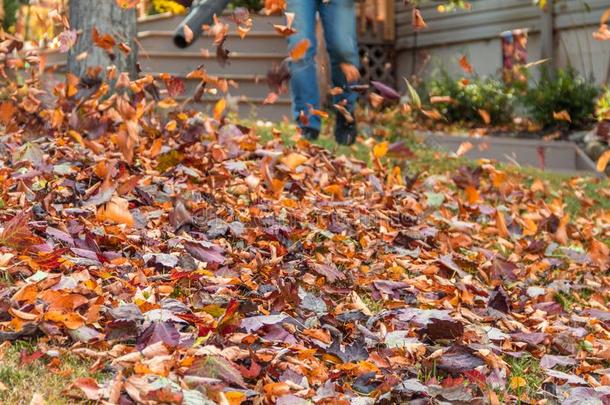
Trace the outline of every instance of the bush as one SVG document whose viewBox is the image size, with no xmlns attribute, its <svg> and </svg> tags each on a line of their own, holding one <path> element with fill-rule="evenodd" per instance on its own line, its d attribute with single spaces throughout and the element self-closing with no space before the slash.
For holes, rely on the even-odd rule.
<svg viewBox="0 0 610 405">
<path fill-rule="evenodd" d="M 554 71 L 543 70 L 541 80 L 529 88 L 522 99 L 533 120 L 545 128 L 558 127 L 565 127 L 576 129 L 585 127 L 593 121 L 596 99 L 600 91 L 592 79 L 585 79 L 576 72 L 573 67 L 565 69 L 558 69 Z M 558 120 L 555 116 L 563 111 L 567 111 L 570 121 Z"/>
<path fill-rule="evenodd" d="M 451 77 L 446 71 L 442 70 L 427 84 L 428 93 L 433 104 L 447 121 L 451 123 L 464 122 L 474 122 L 485 123 L 481 109 L 489 113 L 490 123 L 495 124 L 503 124 L 511 122 L 514 103 L 514 94 L 512 89 L 506 87 L 503 82 L 492 78 L 481 79 L 477 77 L 466 80 L 457 80 Z M 435 102 L 439 97 L 449 98 L 446 102 Z"/>
</svg>

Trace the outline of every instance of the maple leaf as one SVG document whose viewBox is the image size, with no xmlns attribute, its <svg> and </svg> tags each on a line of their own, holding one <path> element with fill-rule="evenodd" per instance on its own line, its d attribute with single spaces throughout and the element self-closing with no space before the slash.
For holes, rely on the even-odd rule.
<svg viewBox="0 0 610 405">
<path fill-rule="evenodd" d="M 0 236 L 0 244 L 9 247 L 20 250 L 27 249 L 37 244 L 42 243 L 41 239 L 33 233 L 29 223 L 32 218 L 32 214 L 31 211 L 22 211 L 16 215 L 4 224 L 4 228 Z"/>
</svg>

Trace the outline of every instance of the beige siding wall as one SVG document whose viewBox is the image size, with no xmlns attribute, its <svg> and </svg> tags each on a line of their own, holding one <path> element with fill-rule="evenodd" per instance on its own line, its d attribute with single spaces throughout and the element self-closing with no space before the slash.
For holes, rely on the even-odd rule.
<svg viewBox="0 0 610 405">
<path fill-rule="evenodd" d="M 438 13 L 433 5 L 425 7 L 421 10 L 429 26 L 417 35 L 417 42 L 411 27 L 411 13 L 409 8 L 405 7 L 402 0 L 396 0 L 397 62 L 396 70 L 399 77 L 413 75 L 413 56 L 416 60 L 416 74 L 429 74 L 434 68 L 443 65 L 449 72 L 460 72 L 457 61 L 461 54 L 466 54 L 477 72 L 482 75 L 490 75 L 499 73 L 502 66 L 501 44 L 499 35 L 502 31 L 522 28 L 529 29 L 528 60 L 533 61 L 540 59 L 540 10 L 532 4 L 532 0 L 472 0 L 472 10 L 447 13 Z M 600 42 L 593 39 L 591 33 L 597 29 L 600 17 L 605 9 L 610 7 L 610 0 L 586 0 L 587 9 L 583 0 L 564 0 L 555 5 L 555 38 L 554 42 L 555 63 L 559 66 L 566 66 L 570 63 L 584 74 L 593 74 L 598 82 L 602 83 L 606 80 L 610 55 L 610 41 Z"/>
</svg>

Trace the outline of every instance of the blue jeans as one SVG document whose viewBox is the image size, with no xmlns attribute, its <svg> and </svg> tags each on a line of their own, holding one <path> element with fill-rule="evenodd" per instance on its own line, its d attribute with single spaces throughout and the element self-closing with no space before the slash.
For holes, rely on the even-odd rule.
<svg viewBox="0 0 610 405">
<path fill-rule="evenodd" d="M 355 9 L 354 0 L 331 0 L 325 3 L 321 0 L 287 0 L 286 12 L 295 13 L 293 28 L 298 32 L 288 37 L 289 50 L 306 37 L 310 42 L 310 46 L 306 54 L 302 59 L 290 63 L 291 78 L 290 82 L 293 116 L 300 126 L 305 126 L 319 130 L 321 125 L 320 117 L 310 114 L 310 108 L 320 109 L 320 99 L 315 58 L 317 49 L 316 30 L 316 14 L 319 13 L 323 26 L 325 40 L 330 59 L 332 86 L 343 88 L 343 93 L 334 97 L 334 104 L 346 99 L 347 103 L 346 108 L 352 112 L 358 95 L 350 90 L 344 74 L 341 69 L 340 64 L 347 63 L 359 67 L 360 63 L 357 42 Z M 308 125 L 303 125 L 298 119 L 302 111 L 308 118 Z"/>
</svg>

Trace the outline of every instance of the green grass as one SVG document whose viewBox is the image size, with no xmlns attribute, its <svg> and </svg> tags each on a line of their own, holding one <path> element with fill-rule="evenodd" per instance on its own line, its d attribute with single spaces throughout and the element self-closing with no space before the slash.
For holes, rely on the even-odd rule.
<svg viewBox="0 0 610 405">
<path fill-rule="evenodd" d="M 510 392 L 520 398 L 524 394 L 529 398 L 541 398 L 542 384 L 546 378 L 546 375 L 540 365 L 538 360 L 530 355 L 527 354 L 520 358 L 516 358 L 508 356 L 505 359 L 510 369 L 509 383 L 512 377 L 520 377 L 524 379 L 526 383 L 526 385 L 515 390 L 510 389 Z"/>
<path fill-rule="evenodd" d="M 3 355 L 0 355 L 0 381 L 7 389 L 0 389 L 0 404 L 29 404 L 35 392 L 39 394 L 46 400 L 47 405 L 58 405 L 80 403 L 77 399 L 68 397 L 65 392 L 77 377 L 92 377 L 99 381 L 105 376 L 101 373 L 91 373 L 89 369 L 92 363 L 70 354 L 63 354 L 59 357 L 60 363 L 57 369 L 61 372 L 65 372 L 65 376 L 60 373 L 55 373 L 48 367 L 50 360 L 46 355 L 26 365 L 20 363 L 20 354 L 23 349 L 29 354 L 37 350 L 35 344 L 28 341 L 17 341 L 7 348 Z M 74 389 L 74 393 L 78 395 L 82 394 L 78 389 Z"/>
<path fill-rule="evenodd" d="M 610 199 L 605 197 L 600 191 L 610 189 L 610 180 L 584 176 L 578 180 L 580 187 L 576 188 L 570 183 L 574 176 L 562 173 L 546 171 L 531 167 L 522 167 L 501 163 L 496 163 L 498 168 L 507 172 L 511 177 L 521 180 L 524 185 L 530 186 L 535 180 L 539 179 L 547 183 L 550 191 L 544 198 L 548 203 L 558 197 L 566 204 L 566 212 L 573 217 L 580 215 L 587 215 L 599 210 L 610 210 Z M 444 152 L 430 148 L 411 134 L 405 132 L 396 122 L 388 121 L 387 126 L 389 134 L 402 134 L 391 136 L 391 141 L 402 139 L 413 152 L 414 156 L 399 162 L 391 162 L 402 167 L 404 175 L 412 175 L 418 172 L 424 175 L 436 175 L 454 171 L 463 166 L 476 166 L 476 162 L 465 158 L 448 157 Z M 329 150 L 339 156 L 343 155 L 359 159 L 370 164 L 371 152 L 369 147 L 361 142 L 351 146 L 337 145 L 332 136 L 332 122 L 324 122 L 323 129 L 319 139 L 313 143 Z M 282 140 L 288 145 L 294 144 L 293 136 L 296 132 L 296 127 L 292 124 L 282 123 L 273 127 L 280 131 Z M 273 138 L 271 127 L 256 127 L 256 131 L 263 143 Z M 590 199 L 593 203 L 591 207 L 584 207 L 576 194 L 581 191 L 583 197 Z M 606 241 L 610 247 L 610 239 Z"/>
</svg>

